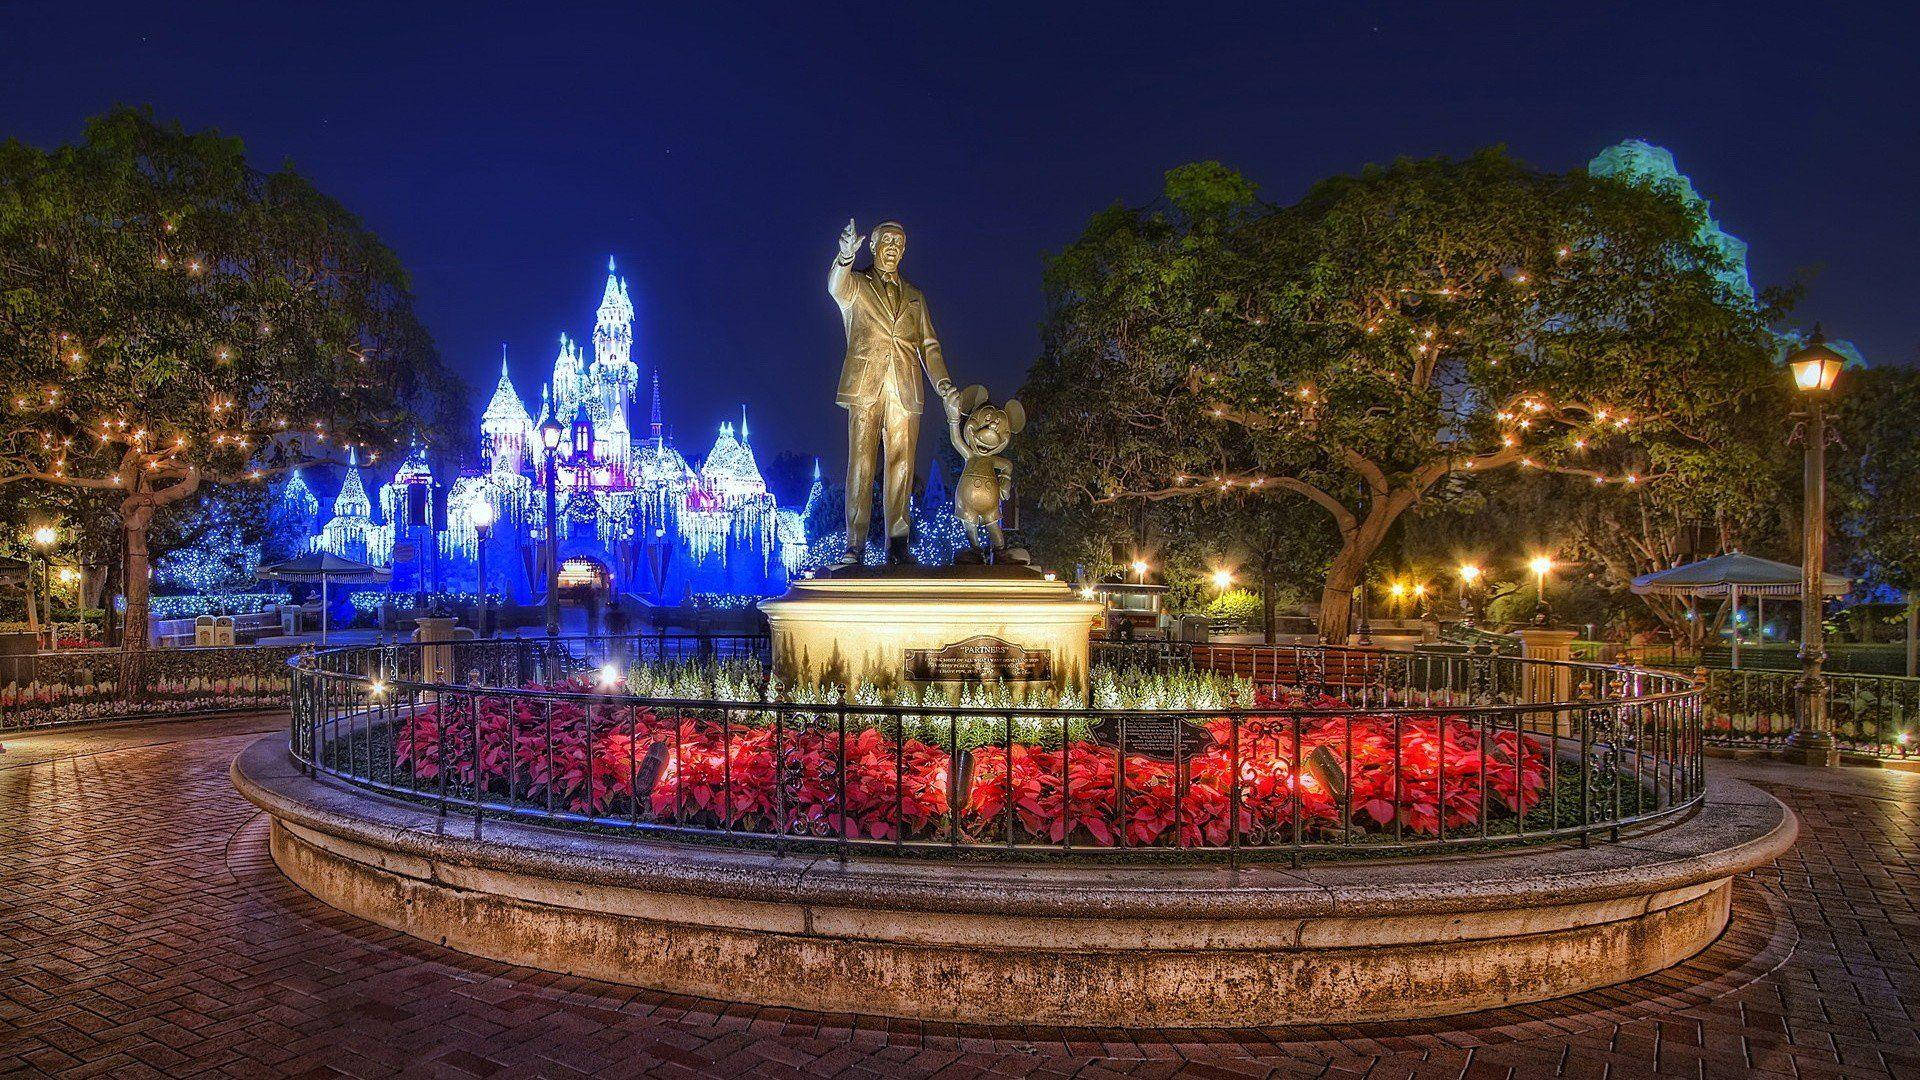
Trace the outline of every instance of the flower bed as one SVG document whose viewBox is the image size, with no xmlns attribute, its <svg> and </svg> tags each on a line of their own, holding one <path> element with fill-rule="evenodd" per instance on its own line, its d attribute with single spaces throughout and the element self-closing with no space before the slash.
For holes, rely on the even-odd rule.
<svg viewBox="0 0 1920 1080">
<path fill-rule="evenodd" d="M 1395 717 L 1341 709 L 1339 701 L 1261 700 L 1252 716 L 1196 724 L 1192 749 L 1176 763 L 1098 743 L 1066 719 L 849 714 L 844 739 L 833 713 L 788 714 L 777 723 L 761 709 L 666 715 L 616 697 L 604 703 L 483 693 L 446 709 L 423 708 L 384 731 L 382 746 L 402 784 L 430 790 L 444 784 L 491 801 L 604 818 L 825 838 L 1185 847 L 1275 843 L 1339 835 L 1430 837 L 1487 822 L 1520 823 L 1548 801 L 1549 747 L 1542 739 L 1439 713 Z M 1333 710 L 1331 715 L 1262 718 L 1258 708 Z M 584 681 L 554 688 L 577 693 L 589 690 Z"/>
</svg>

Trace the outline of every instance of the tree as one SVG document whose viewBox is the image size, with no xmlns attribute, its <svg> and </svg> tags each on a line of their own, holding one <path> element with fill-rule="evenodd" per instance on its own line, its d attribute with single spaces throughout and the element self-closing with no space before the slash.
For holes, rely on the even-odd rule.
<svg viewBox="0 0 1920 1080">
<path fill-rule="evenodd" d="M 1414 506 L 1458 488 L 1448 481 L 1509 468 L 1565 473 L 1602 488 L 1634 488 L 1668 477 L 1677 455 L 1712 445 L 1718 419 L 1751 399 L 1771 359 L 1762 312 L 1718 278 L 1728 257 L 1701 237 L 1705 215 L 1670 186 L 1533 170 L 1492 149 L 1463 160 L 1404 161 L 1325 181 L 1288 208 L 1258 203 L 1251 183 L 1214 162 L 1170 171 L 1162 205 L 1101 211 L 1077 240 L 1049 262 L 1043 352 L 1022 395 L 1033 418 L 1031 474 L 1052 506 L 1200 498 L 1307 499 L 1330 519 L 1339 537 L 1320 589 L 1320 632 L 1328 641 L 1346 638 L 1353 590 L 1394 525 Z"/>
<path fill-rule="evenodd" d="M 1889 586 L 1905 594 L 1910 622 L 1920 610 L 1920 374 L 1910 369 L 1851 370 L 1842 378 L 1836 430 L 1845 452 L 1838 457 L 1833 484 L 1840 538 L 1857 552 L 1853 562 L 1859 576 L 1869 583 Z"/>
<path fill-rule="evenodd" d="M 0 484 L 21 482 L 109 496 L 124 538 L 126 612 L 121 687 L 137 694 L 147 642 L 149 539 L 157 519 L 211 484 L 257 482 L 338 444 L 388 444 L 409 436 L 429 417 L 438 425 L 462 407 L 463 389 L 441 363 L 413 310 L 406 277 L 395 256 L 352 215 L 288 166 L 267 173 L 248 166 L 239 140 L 155 121 L 147 111 L 121 108 L 90 121 L 80 143 L 45 152 L 13 140 L 0 147 L 0 371 L 13 416 L 0 438 Z"/>
</svg>

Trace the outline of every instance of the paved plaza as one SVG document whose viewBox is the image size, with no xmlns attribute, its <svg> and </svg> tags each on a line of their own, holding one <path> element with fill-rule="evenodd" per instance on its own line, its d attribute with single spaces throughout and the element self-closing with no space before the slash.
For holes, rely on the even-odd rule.
<svg viewBox="0 0 1920 1080">
<path fill-rule="evenodd" d="M 1801 818 L 1801 842 L 1786 858 L 1737 882 L 1733 926 L 1705 953 L 1664 973 L 1569 999 L 1439 1021 L 1248 1031 L 1065 1030 L 1009 1024 L 989 1029 L 750 1007 L 665 995 L 478 960 L 344 915 L 316 902 L 282 878 L 266 853 L 266 817 L 230 787 L 228 763 L 256 735 L 284 722 L 271 716 L 56 731 L 7 739 L 0 760 L 0 1076 L 369 1076 L 1168 1077 L 1353 1076 L 1357 1077 L 1920 1076 L 1920 775 L 1855 767 L 1823 772 L 1779 765 L 1715 763 L 1783 798 Z"/>
</svg>

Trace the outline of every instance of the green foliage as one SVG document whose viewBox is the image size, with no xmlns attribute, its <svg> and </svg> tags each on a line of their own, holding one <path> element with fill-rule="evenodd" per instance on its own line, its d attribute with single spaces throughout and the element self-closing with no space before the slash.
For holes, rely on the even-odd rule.
<svg viewBox="0 0 1920 1080">
<path fill-rule="evenodd" d="M 1872 579 L 1904 591 L 1920 588 L 1920 374 L 1904 367 L 1848 371 L 1837 386 L 1840 408 L 1837 426 L 1843 451 L 1834 470 L 1833 503 L 1842 534 L 1857 548 L 1856 565 Z"/>
<path fill-rule="evenodd" d="M 121 108 L 89 121 L 81 142 L 45 151 L 11 140 L 0 148 L 0 383 L 10 415 L 0 434 L 0 486 L 22 480 L 50 489 L 93 493 L 105 498 L 129 537 L 129 619 L 144 620 L 146 535 L 158 511 L 189 498 L 208 483 L 247 482 L 342 444 L 391 445 L 418 431 L 464 432 L 465 390 L 442 364 L 413 310 L 407 279 L 396 257 L 350 213 L 288 166 L 266 173 L 248 164 L 239 140 L 157 121 L 145 110 Z"/>
<path fill-rule="evenodd" d="M 1210 618 L 1248 625 L 1257 625 L 1262 615 L 1260 598 L 1255 594 L 1242 589 L 1232 589 L 1217 596 L 1207 605 L 1206 613 Z"/>
<path fill-rule="evenodd" d="M 1337 534 L 1323 592 L 1322 633 L 1344 634 L 1346 596 L 1402 514 L 1420 502 L 1444 501 L 1470 492 L 1476 477 L 1507 467 L 1563 473 L 1608 493 L 1637 490 L 1700 466 L 1727 419 L 1753 409 L 1773 375 L 1763 312 L 1719 280 L 1726 256 L 1700 238 L 1701 209 L 1669 189 L 1575 173 L 1545 174 L 1491 149 L 1462 160 L 1406 160 L 1321 182 L 1294 206 L 1256 205 L 1251 186 L 1212 162 L 1171 172 L 1163 206 L 1105 209 L 1048 266 L 1049 313 L 1042 352 L 1021 395 L 1034 419 L 1024 473 L 1048 509 L 1174 500 L 1239 501 L 1261 507 L 1301 532 L 1300 496 L 1312 501 Z"/>
</svg>

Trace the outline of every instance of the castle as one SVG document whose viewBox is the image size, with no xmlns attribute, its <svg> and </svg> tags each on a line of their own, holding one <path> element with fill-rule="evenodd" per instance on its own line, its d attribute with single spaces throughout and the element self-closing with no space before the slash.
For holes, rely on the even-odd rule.
<svg viewBox="0 0 1920 1080">
<path fill-rule="evenodd" d="M 351 458 L 331 515 L 312 540 L 313 548 L 393 569 L 393 591 L 469 591 L 478 577 L 477 505 L 486 503 L 494 520 L 486 532 L 486 590 L 522 604 L 544 596 L 545 493 L 551 461 L 562 590 L 613 590 L 656 602 L 677 603 L 694 594 L 767 595 L 780 594 L 808 554 L 802 514 L 778 506 L 757 465 L 744 411 L 738 427 L 724 422 L 699 467 L 694 467 L 663 432 L 659 373 L 651 374 L 647 427 L 635 438 L 640 372 L 632 357 L 634 313 L 627 284 L 611 260 L 592 336 L 592 363 L 580 343 L 562 332 L 550 379 L 541 389 L 540 416 L 530 414 L 502 362 L 501 374 L 480 420 L 482 471 L 453 479 L 442 502 L 434 497 L 434 477 L 421 449 L 416 446 L 374 500 L 368 496 L 357 457 Z M 281 493 L 282 499 L 314 500 L 297 477 Z M 549 454 L 540 429 L 550 421 L 560 426 L 558 443 Z"/>
</svg>

